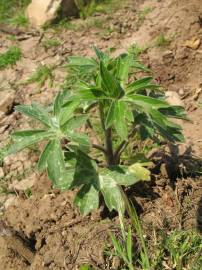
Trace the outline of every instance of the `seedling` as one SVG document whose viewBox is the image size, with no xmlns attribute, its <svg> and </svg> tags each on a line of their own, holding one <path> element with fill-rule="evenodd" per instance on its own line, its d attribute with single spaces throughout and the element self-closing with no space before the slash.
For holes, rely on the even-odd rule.
<svg viewBox="0 0 202 270">
<path fill-rule="evenodd" d="M 42 46 L 47 50 L 54 47 L 59 47 L 57 46 L 61 45 L 61 41 L 57 39 L 47 39 L 42 42 Z"/>
<path fill-rule="evenodd" d="M 149 7 L 146 7 L 138 13 L 138 21 L 141 25 L 145 20 L 147 15 L 151 12 L 152 12 L 153 8 Z"/>
<path fill-rule="evenodd" d="M 28 21 L 27 17 L 23 14 L 19 13 L 21 14 L 19 14 L 15 16 L 9 20 L 9 23 L 18 27 L 24 27 L 28 26 Z"/>
<path fill-rule="evenodd" d="M 160 86 L 152 82 L 152 77 L 147 76 L 134 81 L 131 76 L 134 70 L 147 71 L 149 70 L 138 62 L 129 54 L 122 54 L 116 58 L 112 58 L 95 47 L 96 58 L 71 56 L 67 65 L 69 72 L 76 78 L 74 84 L 69 86 L 69 89 L 58 93 L 53 103 L 51 111 L 37 104 L 15 106 L 17 111 L 37 120 L 42 125 L 41 129 L 17 131 L 12 134 L 13 143 L 1 151 L 2 158 L 8 155 L 13 154 L 41 141 L 46 141 L 47 143 L 40 156 L 38 163 L 39 171 L 47 170 L 49 176 L 53 183 L 53 187 L 63 190 L 72 189 L 79 189 L 74 202 L 80 209 L 81 213 L 86 214 L 99 206 L 99 194 L 102 193 L 106 204 L 110 211 L 116 209 L 122 217 L 125 210 L 125 204 L 123 196 L 122 186 L 130 186 L 141 180 L 150 181 L 150 172 L 139 162 L 126 165 L 122 162 L 122 154 L 136 135 L 141 140 L 148 138 L 156 140 L 166 140 L 170 142 L 183 141 L 182 128 L 175 123 L 171 122 L 170 118 L 186 119 L 184 108 L 177 106 L 171 106 L 160 97 Z M 101 133 L 93 129 L 97 124 L 100 128 Z"/>
<path fill-rule="evenodd" d="M 17 61 L 21 59 L 22 54 L 20 49 L 18 47 L 14 46 L 10 47 L 5 53 L 0 54 L 0 69 L 4 69 L 15 64 L 16 64 Z"/>
<path fill-rule="evenodd" d="M 164 47 L 169 45 L 171 41 L 171 40 L 167 38 L 164 34 L 165 33 L 160 33 L 158 37 L 157 37 L 155 42 L 156 46 L 160 47 Z"/>
<path fill-rule="evenodd" d="M 39 87 L 43 87 L 47 80 L 49 80 L 49 86 L 51 87 L 53 84 L 54 76 L 53 71 L 53 67 L 48 66 L 44 64 L 44 65 L 41 64 L 28 79 L 27 78 L 26 84 L 33 83 L 38 83 Z"/>
<path fill-rule="evenodd" d="M 136 43 L 132 44 L 128 49 L 128 53 L 134 55 L 134 57 L 137 57 L 141 54 L 145 52 L 148 48 L 148 46 L 141 47 Z"/>
</svg>

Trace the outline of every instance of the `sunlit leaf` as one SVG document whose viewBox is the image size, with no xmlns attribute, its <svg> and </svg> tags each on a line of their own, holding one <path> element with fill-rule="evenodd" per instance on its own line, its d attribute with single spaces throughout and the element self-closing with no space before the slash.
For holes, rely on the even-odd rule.
<svg viewBox="0 0 202 270">
<path fill-rule="evenodd" d="M 79 207 L 81 213 L 85 215 L 90 213 L 93 210 L 98 208 L 99 204 L 99 192 L 95 187 L 92 181 L 92 184 L 84 185 L 81 189 L 77 194 L 74 201 L 75 205 Z"/>
<path fill-rule="evenodd" d="M 105 91 L 106 95 L 110 97 L 117 98 L 117 99 L 123 96 L 124 94 L 124 92 L 119 83 L 115 78 L 107 69 L 102 61 L 100 63 L 100 73 L 102 81 L 102 86 Z"/>
<path fill-rule="evenodd" d="M 50 127 L 51 127 L 51 121 L 49 113 L 45 110 L 42 106 L 35 103 L 31 104 L 33 105 L 19 105 L 14 108 L 18 111 L 34 119 L 39 121 L 45 125 L 45 126 Z"/>
</svg>

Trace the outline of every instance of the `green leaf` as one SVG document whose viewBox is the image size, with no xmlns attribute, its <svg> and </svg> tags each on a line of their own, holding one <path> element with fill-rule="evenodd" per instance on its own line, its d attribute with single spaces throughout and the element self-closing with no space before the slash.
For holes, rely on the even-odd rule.
<svg viewBox="0 0 202 270">
<path fill-rule="evenodd" d="M 69 188 L 73 180 L 74 173 L 74 169 L 75 168 L 66 170 L 65 166 L 64 155 L 61 148 L 60 141 L 58 140 L 53 140 L 50 147 L 49 152 L 50 153 L 47 158 L 47 162 L 48 166 L 47 167 L 49 178 L 52 180 L 54 189 L 55 188 L 60 188 L 61 190 L 65 190 Z"/>
<path fill-rule="evenodd" d="M 174 142 L 178 141 L 183 142 L 184 140 L 184 138 L 182 132 L 181 133 L 182 128 L 178 125 L 170 121 L 162 114 L 159 111 L 152 109 L 149 112 L 149 116 L 150 116 L 154 124 L 154 125 L 162 136 L 172 142 Z"/>
<path fill-rule="evenodd" d="M 137 178 L 136 179 L 147 181 L 150 181 L 150 171 L 148 169 L 144 168 L 142 164 L 140 163 L 136 163 L 128 167 L 128 171 L 133 175 L 135 175 L 133 176 Z"/>
<path fill-rule="evenodd" d="M 170 106 L 167 108 L 160 108 L 159 111 L 164 115 L 168 117 L 173 118 L 181 119 L 189 121 L 189 118 L 188 118 L 184 108 L 180 106 Z"/>
<path fill-rule="evenodd" d="M 12 138 L 17 140 L 18 139 L 25 137 L 27 137 L 40 134 L 46 132 L 46 130 L 23 130 L 21 131 L 15 131 L 11 134 Z"/>
<path fill-rule="evenodd" d="M 39 171 L 42 171 L 46 169 L 47 167 L 47 161 L 51 151 L 52 147 L 52 145 L 53 141 L 49 141 L 44 148 L 41 153 L 37 166 Z"/>
<path fill-rule="evenodd" d="M 52 131 L 46 131 L 40 130 L 33 133 L 31 132 L 33 131 L 29 131 L 26 133 L 30 135 L 25 136 L 23 135 L 27 132 L 26 131 L 18 132 L 13 133 L 18 135 L 17 136 L 15 135 L 14 135 L 13 139 L 14 137 L 15 142 L 9 146 L 5 154 L 5 156 L 17 153 L 17 152 L 22 150 L 27 147 L 39 142 L 40 141 L 49 139 L 53 138 L 54 134 Z M 20 136 L 20 133 L 22 133 L 22 136 Z"/>
<path fill-rule="evenodd" d="M 132 247 L 133 249 L 132 242 L 132 231 L 130 225 L 129 227 L 127 237 L 127 244 L 126 242 L 127 246 L 126 244 L 127 250 L 127 255 L 130 262 L 132 264 L 133 261 L 132 250 L 133 252 Z"/>
<path fill-rule="evenodd" d="M 105 123 L 105 127 L 106 129 L 110 127 L 114 122 L 116 118 L 116 109 L 117 101 L 112 101 L 108 110 L 108 111 Z"/>
<path fill-rule="evenodd" d="M 129 85 L 127 86 L 126 90 L 127 94 L 134 94 L 132 93 L 137 92 L 141 90 L 150 89 L 157 89 L 161 86 L 153 84 L 150 84 L 150 82 L 154 79 L 151 77 L 145 77 L 143 78 L 142 78 L 133 82 Z"/>
<path fill-rule="evenodd" d="M 125 97 L 124 98 L 125 101 L 131 102 L 145 111 L 149 109 L 153 109 L 153 108 L 157 109 L 162 108 L 168 108 L 170 105 L 166 102 L 162 100 L 160 100 L 156 98 L 154 98 L 147 96 L 135 94 L 131 95 L 128 95 Z"/>
<path fill-rule="evenodd" d="M 130 167 L 122 166 L 114 166 L 109 169 L 103 169 L 100 171 L 101 175 L 112 178 L 118 185 L 129 186 L 134 184 L 140 181 L 141 180 L 146 181 L 150 180 L 150 174 L 149 170 L 146 169 L 139 163 L 131 165 L 135 167 L 128 166 Z"/>
<path fill-rule="evenodd" d="M 67 131 L 65 134 L 70 141 L 72 141 L 67 145 L 75 146 L 79 148 L 81 150 L 85 152 L 88 152 L 90 148 L 90 140 L 87 134 L 75 132 L 73 131 Z"/>
<path fill-rule="evenodd" d="M 80 151 L 77 151 L 76 159 L 75 172 L 74 176 L 74 180 L 71 187 L 72 188 L 78 187 L 82 185 L 86 185 L 93 184 L 99 191 L 99 181 L 97 171 L 97 166 L 95 162 L 91 159 L 84 153 Z"/>
<path fill-rule="evenodd" d="M 67 91 L 64 90 L 64 91 L 58 93 L 54 101 L 54 105 L 53 108 L 54 114 L 55 116 L 59 116 L 60 112 L 64 102 L 65 98 L 67 95 Z"/>
<path fill-rule="evenodd" d="M 93 46 L 93 48 L 95 52 L 98 59 L 104 61 L 109 60 L 109 56 L 108 55 L 104 53 L 95 46 Z"/>
<path fill-rule="evenodd" d="M 69 101 L 63 105 L 63 106 L 60 113 L 59 118 L 60 126 L 62 126 L 72 117 L 74 112 L 78 107 L 80 103 L 80 101 Z"/>
<path fill-rule="evenodd" d="M 104 90 L 107 96 L 118 99 L 121 98 L 124 94 L 124 92 L 119 83 L 115 78 L 107 69 L 102 61 L 100 63 L 100 73 L 102 82 L 101 83 Z"/>
<path fill-rule="evenodd" d="M 45 126 L 50 127 L 52 126 L 51 121 L 51 119 L 49 113 L 41 106 L 35 103 L 34 102 L 31 106 L 27 105 L 19 105 L 14 108 L 18 111 L 34 119 L 39 121 L 45 125 Z"/>
<path fill-rule="evenodd" d="M 131 55 L 123 54 L 124 55 L 120 55 L 116 60 L 116 76 L 121 83 L 121 84 L 124 88 L 125 83 L 127 83 L 129 75 L 129 71 L 131 67 L 132 60 L 132 56 Z"/>
<path fill-rule="evenodd" d="M 67 130 L 73 130 L 79 128 L 85 124 L 89 116 L 87 115 L 78 115 L 76 116 L 75 116 L 71 118 L 61 127 L 62 129 L 65 133 L 69 131 Z"/>
<path fill-rule="evenodd" d="M 142 71 L 148 72 L 152 72 L 151 71 L 150 69 L 146 67 L 142 64 L 140 62 L 134 61 L 132 65 L 132 67 L 138 69 Z"/>
<path fill-rule="evenodd" d="M 122 101 L 118 101 L 115 106 L 115 110 L 114 115 L 115 118 L 114 125 L 118 135 L 120 136 L 122 140 L 125 140 L 127 138 L 128 134 L 128 133 L 125 114 L 126 112 L 126 106 L 124 102 Z"/>
<path fill-rule="evenodd" d="M 124 200 L 122 194 L 121 188 L 113 178 L 108 174 L 99 174 L 99 176 L 100 188 L 104 198 L 106 204 L 109 210 L 111 211 L 114 209 L 123 214 L 125 211 L 125 205 Z"/>
<path fill-rule="evenodd" d="M 94 70 L 97 66 L 97 64 L 95 60 L 96 59 L 85 57 L 76 56 L 72 56 L 68 58 L 69 61 L 67 65 L 66 65 L 67 67 L 76 68 L 76 67 L 86 69 L 86 71 Z"/>
<path fill-rule="evenodd" d="M 78 91 L 78 93 L 74 94 L 70 97 L 70 100 L 79 101 L 89 101 L 104 100 L 106 99 L 110 100 L 111 98 L 106 96 L 104 92 L 102 90 L 95 88 L 86 88 L 88 89 Z"/>
<path fill-rule="evenodd" d="M 87 184 L 89 185 L 84 185 L 81 189 L 77 194 L 74 202 L 77 207 L 79 207 L 81 214 L 87 215 L 88 214 L 93 210 L 98 208 L 99 204 L 99 191 L 95 188 L 93 184 Z"/>
</svg>

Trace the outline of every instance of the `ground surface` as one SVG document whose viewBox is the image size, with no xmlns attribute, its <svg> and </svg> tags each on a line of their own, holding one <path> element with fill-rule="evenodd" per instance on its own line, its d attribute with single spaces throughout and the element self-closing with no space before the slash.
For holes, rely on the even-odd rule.
<svg viewBox="0 0 202 270">
<path fill-rule="evenodd" d="M 201 0 L 172 0 L 160 1 L 150 0 L 140 1 L 130 0 L 118 9 L 110 14 L 98 14 L 85 23 L 77 19 L 71 29 L 48 29 L 42 34 L 29 30 L 9 29 L 5 31 L 0 31 L 0 52 L 4 52 L 10 45 L 16 45 L 21 48 L 23 55 L 22 59 L 14 66 L 0 71 L 0 93 L 4 95 L 9 92 L 13 97 L 11 106 L 5 115 L 0 115 L 0 142 L 2 146 L 13 129 L 33 126 L 33 122 L 27 122 L 26 118 L 13 111 L 13 105 L 21 103 L 30 104 L 33 100 L 45 104 L 50 104 L 54 95 L 58 91 L 66 76 L 66 69 L 59 67 L 65 62 L 66 57 L 74 54 L 83 55 L 92 55 L 90 45 L 95 44 L 101 49 L 113 48 L 115 55 L 125 50 L 132 44 L 136 43 L 143 48 L 148 48 L 141 56 L 143 62 L 151 68 L 157 81 L 163 85 L 167 91 L 173 91 L 177 93 L 183 103 L 192 122 L 182 122 L 186 139 L 186 144 L 180 146 L 178 153 L 169 150 L 163 151 L 158 157 L 154 157 L 159 163 L 159 172 L 155 173 L 152 182 L 148 184 L 139 184 L 132 189 L 128 191 L 136 206 L 146 227 L 154 226 L 158 228 L 194 228 L 201 225 L 196 221 L 202 219 L 202 210 L 199 203 L 202 197 L 202 185 L 201 178 L 195 175 L 195 171 L 200 171 L 200 157 L 202 157 L 202 111 L 197 104 L 202 101 L 202 9 Z M 39 154 L 36 149 L 32 149 L 6 159 L 1 170 L 1 189 L 0 202 L 2 217 L 13 229 L 31 241 L 30 245 L 36 254 L 30 262 L 13 252 L 5 239 L 0 237 L 0 259 L 1 269 L 9 270 L 76 269 L 83 263 L 89 263 L 99 269 L 110 269 L 111 263 L 103 254 L 103 249 L 107 246 L 108 229 L 116 229 L 116 221 L 102 209 L 86 217 L 82 217 L 72 204 L 72 192 L 61 193 L 53 190 L 46 176 L 37 174 L 34 168 Z M 27 85 L 22 84 L 41 63 L 54 67 L 54 80 L 52 88 L 47 81 L 42 88 L 35 83 Z M 32 182 L 31 197 L 29 191 L 29 184 L 26 192 L 16 190 L 16 180 L 26 184 Z M 45 49 L 42 43 L 48 39 L 57 39 L 61 41 L 58 46 Z M 162 33 L 167 41 L 161 41 Z M 16 38 L 12 38 L 11 34 L 15 34 Z"/>
</svg>

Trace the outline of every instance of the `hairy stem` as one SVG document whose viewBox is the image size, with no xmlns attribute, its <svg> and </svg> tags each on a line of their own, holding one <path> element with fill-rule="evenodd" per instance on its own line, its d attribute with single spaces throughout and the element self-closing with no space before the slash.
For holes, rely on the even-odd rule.
<svg viewBox="0 0 202 270">
<path fill-rule="evenodd" d="M 114 155 L 113 151 L 112 134 L 112 129 L 110 128 L 105 129 L 104 113 L 103 108 L 101 103 L 99 103 L 99 110 L 101 123 L 105 138 L 105 148 L 106 150 L 105 157 L 107 164 L 107 166 L 110 166 L 115 165 Z"/>
</svg>

